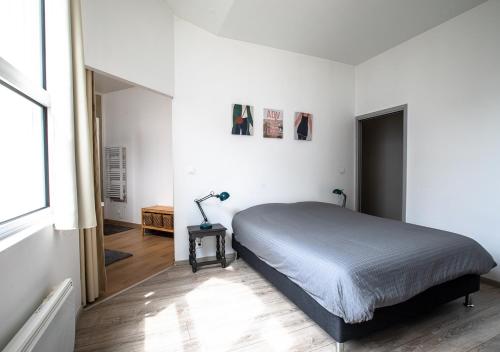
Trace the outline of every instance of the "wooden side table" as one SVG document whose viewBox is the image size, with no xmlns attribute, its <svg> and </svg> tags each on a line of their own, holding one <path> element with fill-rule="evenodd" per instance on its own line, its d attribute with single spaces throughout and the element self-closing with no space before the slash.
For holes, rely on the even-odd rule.
<svg viewBox="0 0 500 352">
<path fill-rule="evenodd" d="M 188 226 L 189 238 L 189 262 L 192 267 L 193 274 L 197 271 L 199 267 L 207 265 L 216 264 L 220 263 L 223 269 L 226 267 L 225 249 L 225 242 L 226 228 L 220 224 L 213 224 L 212 229 L 200 229 L 200 225 L 192 226 Z M 210 236 L 216 236 L 216 260 L 211 260 L 200 262 L 196 262 L 196 247 L 195 240 L 198 238 L 208 237 Z"/>
<path fill-rule="evenodd" d="M 161 231 L 169 233 L 174 233 L 174 208 L 170 206 L 163 206 L 158 205 L 154 206 L 142 208 L 141 215 L 142 232 L 144 237 L 146 229 Z"/>
</svg>

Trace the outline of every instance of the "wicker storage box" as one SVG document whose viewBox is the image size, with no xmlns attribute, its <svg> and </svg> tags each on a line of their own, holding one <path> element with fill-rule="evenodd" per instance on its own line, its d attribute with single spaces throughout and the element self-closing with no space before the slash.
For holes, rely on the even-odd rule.
<svg viewBox="0 0 500 352">
<path fill-rule="evenodd" d="M 173 229 L 174 225 L 173 220 L 173 215 L 171 214 L 163 214 L 163 227 L 167 229 Z"/>
<path fill-rule="evenodd" d="M 152 225 L 156 227 L 163 227 L 163 221 L 162 214 L 154 213 L 152 213 Z"/>
<path fill-rule="evenodd" d="M 152 218 L 152 214 L 150 213 L 144 213 L 143 216 L 143 224 L 147 226 L 152 226 L 153 222 Z"/>
</svg>

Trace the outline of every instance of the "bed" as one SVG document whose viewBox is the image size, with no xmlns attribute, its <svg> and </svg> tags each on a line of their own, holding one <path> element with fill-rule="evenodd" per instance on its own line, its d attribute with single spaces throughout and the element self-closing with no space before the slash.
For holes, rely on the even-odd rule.
<svg viewBox="0 0 500 352">
<path fill-rule="evenodd" d="M 462 235 L 359 213 L 328 203 L 310 202 L 285 204 L 275 203 L 258 205 L 237 213 L 232 221 L 233 233 L 232 245 L 239 256 L 267 279 L 337 341 L 339 349 L 343 348 L 343 342 L 364 336 L 400 320 L 461 297 L 469 298 L 471 294 L 479 290 L 480 276 L 491 270 L 496 264 L 490 254 L 474 240 Z"/>
</svg>

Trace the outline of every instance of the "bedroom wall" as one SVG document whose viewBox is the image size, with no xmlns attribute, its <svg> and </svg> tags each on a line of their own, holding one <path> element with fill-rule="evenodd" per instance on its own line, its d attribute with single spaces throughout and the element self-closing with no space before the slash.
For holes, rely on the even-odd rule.
<svg viewBox="0 0 500 352">
<path fill-rule="evenodd" d="M 82 12 L 85 64 L 94 70 L 104 72 L 144 87 L 152 89 L 170 96 L 174 95 L 174 53 L 173 14 L 164 0 L 81 0 Z"/>
<path fill-rule="evenodd" d="M 74 284 L 73 299 L 75 310 L 75 318 L 81 301 L 80 288 L 79 245 L 78 231 L 55 231 L 52 225 L 48 225 L 25 230 L 2 240 L 0 244 L 0 277 L 1 289 L 0 312 L 1 321 L 0 328 L 0 350 L 4 347 L 23 325 L 54 287 L 67 278 L 71 278 Z"/>
<path fill-rule="evenodd" d="M 228 191 L 232 196 L 224 203 L 212 198 L 203 204 L 210 220 L 224 224 L 231 231 L 231 219 L 235 213 L 253 205 L 268 202 L 290 202 L 308 200 L 331 202 L 338 201 L 330 192 L 337 187 L 344 188 L 349 197 L 349 206 L 353 195 L 354 71 L 352 66 L 266 47 L 218 37 L 180 19 L 175 20 L 175 69 L 176 93 L 173 105 L 174 165 L 174 183 L 176 226 L 175 257 L 177 261 L 188 259 L 187 225 L 199 224 L 202 220 L 193 200 L 214 191 Z M 233 102 L 254 105 L 255 132 L 253 136 L 231 136 Z M 263 108 L 284 109 L 284 140 L 264 139 L 262 130 Z M 293 136 L 293 115 L 297 110 L 314 113 L 313 141 L 294 141 Z M 207 239 L 199 256 L 214 255 L 214 244 Z M 229 239 L 225 250 L 232 252 Z"/>
<path fill-rule="evenodd" d="M 172 131 L 172 98 L 138 87 L 132 88 L 113 92 L 102 95 L 103 111 L 103 146 L 125 146 L 127 155 L 127 191 L 128 195 L 126 203 L 118 202 L 113 202 L 105 197 L 105 218 L 141 224 L 141 207 L 160 204 L 165 205 L 173 205 Z"/>
<path fill-rule="evenodd" d="M 49 208 L 33 214 L 29 227 L 0 240 L 0 350 L 2 350 L 57 284 L 70 277 L 74 285 L 72 300 L 75 320 L 81 304 L 79 243 L 78 230 L 56 231 L 53 226 L 53 217 Z M 53 122 L 54 114 L 71 112 L 69 108 L 68 89 L 72 85 L 69 79 L 71 62 L 69 46 L 69 2 L 62 0 L 45 1 L 47 86 L 51 95 L 51 106 L 48 111 L 50 124 Z M 30 216 L 21 218 L 28 222 Z M 4 224 L 9 227 L 10 223 Z"/>
<path fill-rule="evenodd" d="M 356 116 L 398 105 L 408 104 L 408 142 L 407 221 L 466 234 L 477 240 L 500 262 L 500 190 L 498 186 L 500 178 L 500 48 L 499 44 L 500 22 L 500 1 L 489 1 L 356 67 Z M 500 269 L 496 267 L 488 277 L 500 281 Z"/>
</svg>

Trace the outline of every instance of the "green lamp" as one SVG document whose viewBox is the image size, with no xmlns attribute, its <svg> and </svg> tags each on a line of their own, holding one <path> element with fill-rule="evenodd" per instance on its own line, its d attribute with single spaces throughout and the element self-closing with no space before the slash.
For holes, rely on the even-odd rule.
<svg viewBox="0 0 500 352">
<path fill-rule="evenodd" d="M 347 197 L 345 193 L 344 193 L 342 189 L 334 189 L 332 193 L 340 196 L 341 194 L 343 197 L 342 207 L 345 208 L 346 204 Z"/>
<path fill-rule="evenodd" d="M 212 228 L 212 224 L 208 222 L 207 216 L 206 215 L 201 206 L 201 203 L 206 200 L 213 197 L 219 198 L 220 201 L 224 201 L 228 199 L 231 195 L 227 192 L 221 192 L 220 194 L 216 194 L 212 191 L 206 196 L 199 199 L 195 199 L 195 203 L 196 203 L 202 215 L 204 220 L 202 224 L 200 224 L 200 229 L 206 230 Z"/>
</svg>

